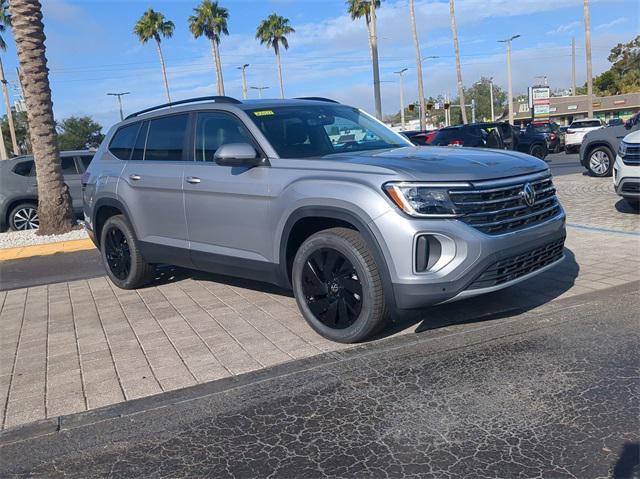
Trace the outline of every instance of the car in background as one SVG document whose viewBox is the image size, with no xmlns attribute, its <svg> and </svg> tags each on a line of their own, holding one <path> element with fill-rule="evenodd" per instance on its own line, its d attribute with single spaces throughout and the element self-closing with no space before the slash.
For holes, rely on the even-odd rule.
<svg viewBox="0 0 640 479">
<path fill-rule="evenodd" d="M 536 132 L 518 131 L 507 122 L 485 122 L 447 127 L 439 130 L 430 144 L 436 146 L 450 146 L 503 149 L 523 152 L 544 160 L 548 153 L 548 149 L 544 135 Z"/>
<path fill-rule="evenodd" d="M 38 210 L 38 195 L 34 161 L 33 156 L 25 155 L 6 160 L 0 162 L 0 232 L 8 228 L 12 230 L 27 230 L 39 228 Z M 94 152 L 85 150 L 67 151 L 60 152 L 63 177 L 69 188 L 74 212 L 79 218 L 82 214 L 82 194 L 81 177 L 91 162 Z"/>
<path fill-rule="evenodd" d="M 588 133 L 605 127 L 604 123 L 599 119 L 580 119 L 572 122 L 565 134 L 565 152 L 568 154 L 577 151 L 581 146 L 584 136 Z"/>
<path fill-rule="evenodd" d="M 605 177 L 611 175 L 612 170 L 615 159 L 615 154 L 623 137 L 631 132 L 636 131 L 640 129 L 640 113 L 639 111 L 622 125 L 598 129 L 590 132 L 585 135 L 580 148 L 579 155 L 581 164 L 586 168 L 590 175 L 598 177 Z"/>
<path fill-rule="evenodd" d="M 533 122 L 528 125 L 525 131 L 530 134 L 534 132 L 542 134 L 546 140 L 548 149 L 550 152 L 557 153 L 563 150 L 565 145 L 565 134 L 561 131 L 559 126 L 555 122 L 547 121 L 545 122 Z"/>
<path fill-rule="evenodd" d="M 635 209 L 640 208 L 640 131 L 635 131 L 625 136 L 621 142 L 616 157 L 613 176 L 614 186 L 617 194 L 626 200 L 627 203 Z"/>
<path fill-rule="evenodd" d="M 624 123 L 625 122 L 621 119 L 623 118 L 613 118 L 608 121 L 607 126 L 609 127 L 623 125 Z"/>
<path fill-rule="evenodd" d="M 399 132 L 403 135 L 409 139 L 414 145 L 421 146 L 429 145 L 439 130 L 414 130 L 412 131 L 405 131 Z"/>
</svg>

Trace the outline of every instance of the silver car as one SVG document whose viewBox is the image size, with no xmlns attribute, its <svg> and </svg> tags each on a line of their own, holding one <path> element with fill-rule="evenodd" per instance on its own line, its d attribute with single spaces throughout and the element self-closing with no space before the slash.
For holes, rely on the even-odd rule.
<svg viewBox="0 0 640 479">
<path fill-rule="evenodd" d="M 138 288 L 153 279 L 153 264 L 165 263 L 269 282 L 292 289 L 304 318 L 317 332 L 330 339 L 348 343 L 362 340 L 384 326 L 387 318 L 401 311 L 447 302 L 508 287 L 554 266 L 564 258 L 565 218 L 546 163 L 525 154 L 508 151 L 440 147 L 417 147 L 363 111 L 325 99 L 266 100 L 240 101 L 227 97 L 211 97 L 158 106 L 131 116 L 109 130 L 84 178 L 84 216 L 89 233 L 100 250 L 110 279 L 121 288 Z"/>
</svg>

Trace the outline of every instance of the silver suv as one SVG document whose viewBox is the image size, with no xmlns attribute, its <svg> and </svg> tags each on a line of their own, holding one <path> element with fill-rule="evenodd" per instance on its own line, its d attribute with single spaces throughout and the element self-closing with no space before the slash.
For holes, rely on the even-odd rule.
<svg viewBox="0 0 640 479">
<path fill-rule="evenodd" d="M 265 281 L 292 289 L 304 318 L 321 335 L 340 342 L 357 342 L 374 333 L 395 313 L 464 298 L 504 288 L 544 271 L 562 260 L 566 217 L 556 197 L 549 170 L 544 162 L 525 154 L 507 151 L 440 147 L 417 147 L 361 110 L 321 98 L 281 100 L 240 101 L 227 97 L 207 97 L 155 107 L 132 115 L 109 131 L 83 179 L 85 223 L 101 254 L 110 279 L 121 288 L 138 288 L 153 278 L 153 264 L 164 263 Z"/>
</svg>

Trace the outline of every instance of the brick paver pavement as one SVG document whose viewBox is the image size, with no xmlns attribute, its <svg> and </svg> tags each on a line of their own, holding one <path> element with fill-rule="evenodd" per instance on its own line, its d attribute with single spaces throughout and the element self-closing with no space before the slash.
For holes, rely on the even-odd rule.
<svg viewBox="0 0 640 479">
<path fill-rule="evenodd" d="M 104 278 L 85 280 L 0 292 L 0 395 L 1 425 L 2 429 L 43 418 L 67 414 L 247 372 L 284 362 L 350 347 L 325 340 L 312 331 L 301 317 L 292 296 L 266 286 L 216 278 L 203 274 L 158 283 L 137 291 L 120 291 Z M 440 324 L 476 318 L 515 308 L 553 308 L 554 299 L 595 291 L 639 279 L 640 263 L 640 222 L 638 216 L 621 207 L 608 179 L 590 178 L 577 174 L 557 178 L 556 183 L 570 223 L 581 227 L 568 227 L 567 260 L 560 266 L 516 287 L 483 297 L 433 308 L 420 313 L 421 324 L 410 322 L 397 326 L 386 334 L 412 334 L 431 322 Z"/>
</svg>

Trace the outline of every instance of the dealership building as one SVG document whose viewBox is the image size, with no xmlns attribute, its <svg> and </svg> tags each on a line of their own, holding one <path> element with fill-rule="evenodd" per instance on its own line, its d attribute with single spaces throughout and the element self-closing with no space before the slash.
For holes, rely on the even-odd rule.
<svg viewBox="0 0 640 479">
<path fill-rule="evenodd" d="M 627 119 L 640 110 L 640 92 L 601 97 L 593 96 L 593 116 L 607 121 L 616 118 Z M 550 97 L 549 113 L 550 119 L 561 125 L 568 125 L 574 120 L 586 118 L 588 104 L 586 95 Z M 514 124 L 525 124 L 531 121 L 532 116 L 528 100 L 528 98 L 514 101 Z"/>
</svg>

